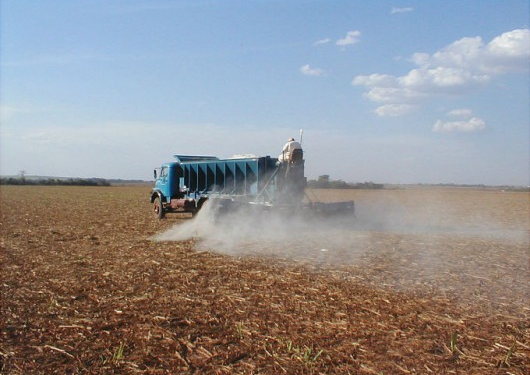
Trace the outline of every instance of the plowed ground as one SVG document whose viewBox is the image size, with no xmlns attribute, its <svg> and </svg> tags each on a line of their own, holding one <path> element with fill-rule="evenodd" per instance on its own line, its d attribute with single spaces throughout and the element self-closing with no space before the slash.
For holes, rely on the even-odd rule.
<svg viewBox="0 0 530 375">
<path fill-rule="evenodd" d="M 151 237 L 190 220 L 173 215 L 158 223 L 152 216 L 146 187 L 1 187 L 1 312 L 0 373 L 5 374 L 430 374 L 530 374 L 530 278 L 528 240 L 529 194 L 474 190 L 410 189 L 399 191 L 314 192 L 321 200 L 355 199 L 358 208 L 355 225 L 329 234 L 345 238 L 325 249 L 321 243 L 297 241 L 299 247 L 291 251 L 278 243 L 258 244 L 251 234 L 236 245 L 250 251 L 222 251 L 198 238 L 179 241 L 154 241 Z"/>
</svg>

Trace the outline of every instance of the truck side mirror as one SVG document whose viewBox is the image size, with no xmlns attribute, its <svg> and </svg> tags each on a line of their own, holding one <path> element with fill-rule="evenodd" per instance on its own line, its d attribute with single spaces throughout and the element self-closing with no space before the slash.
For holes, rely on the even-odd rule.
<svg viewBox="0 0 530 375">
<path fill-rule="evenodd" d="M 155 181 L 157 178 L 157 172 L 155 168 L 153 172 L 154 176 Z"/>
</svg>

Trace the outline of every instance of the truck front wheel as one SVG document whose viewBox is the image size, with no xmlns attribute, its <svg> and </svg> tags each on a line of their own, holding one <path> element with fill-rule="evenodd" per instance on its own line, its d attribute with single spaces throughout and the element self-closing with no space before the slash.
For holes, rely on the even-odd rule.
<svg viewBox="0 0 530 375">
<path fill-rule="evenodd" d="M 163 205 L 160 197 L 155 197 L 154 201 L 153 202 L 153 211 L 157 219 L 163 219 L 165 215 L 165 213 Z"/>
</svg>

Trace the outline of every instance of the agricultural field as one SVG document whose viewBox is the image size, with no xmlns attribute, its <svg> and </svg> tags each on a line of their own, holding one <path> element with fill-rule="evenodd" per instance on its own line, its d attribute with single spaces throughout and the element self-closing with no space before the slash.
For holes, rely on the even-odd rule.
<svg viewBox="0 0 530 375">
<path fill-rule="evenodd" d="M 1 305 L 0 374 L 478 374 L 530 374 L 530 196 L 528 192 L 417 187 L 398 190 L 308 190 L 309 199 L 325 201 L 355 200 L 356 216 L 320 218 L 297 215 L 249 217 L 243 214 L 212 220 L 207 207 L 192 219 L 171 213 L 162 221 L 155 220 L 148 200 L 149 186 L 75 187 L 1 186 Z"/>
</svg>

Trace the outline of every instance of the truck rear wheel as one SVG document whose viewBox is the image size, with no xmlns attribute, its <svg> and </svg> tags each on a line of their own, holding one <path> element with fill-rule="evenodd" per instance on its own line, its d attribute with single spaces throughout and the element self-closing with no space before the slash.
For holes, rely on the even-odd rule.
<svg viewBox="0 0 530 375">
<path fill-rule="evenodd" d="M 153 211 L 157 219 L 163 219 L 165 215 L 165 213 L 163 205 L 160 197 L 156 197 L 153 202 Z"/>
</svg>

